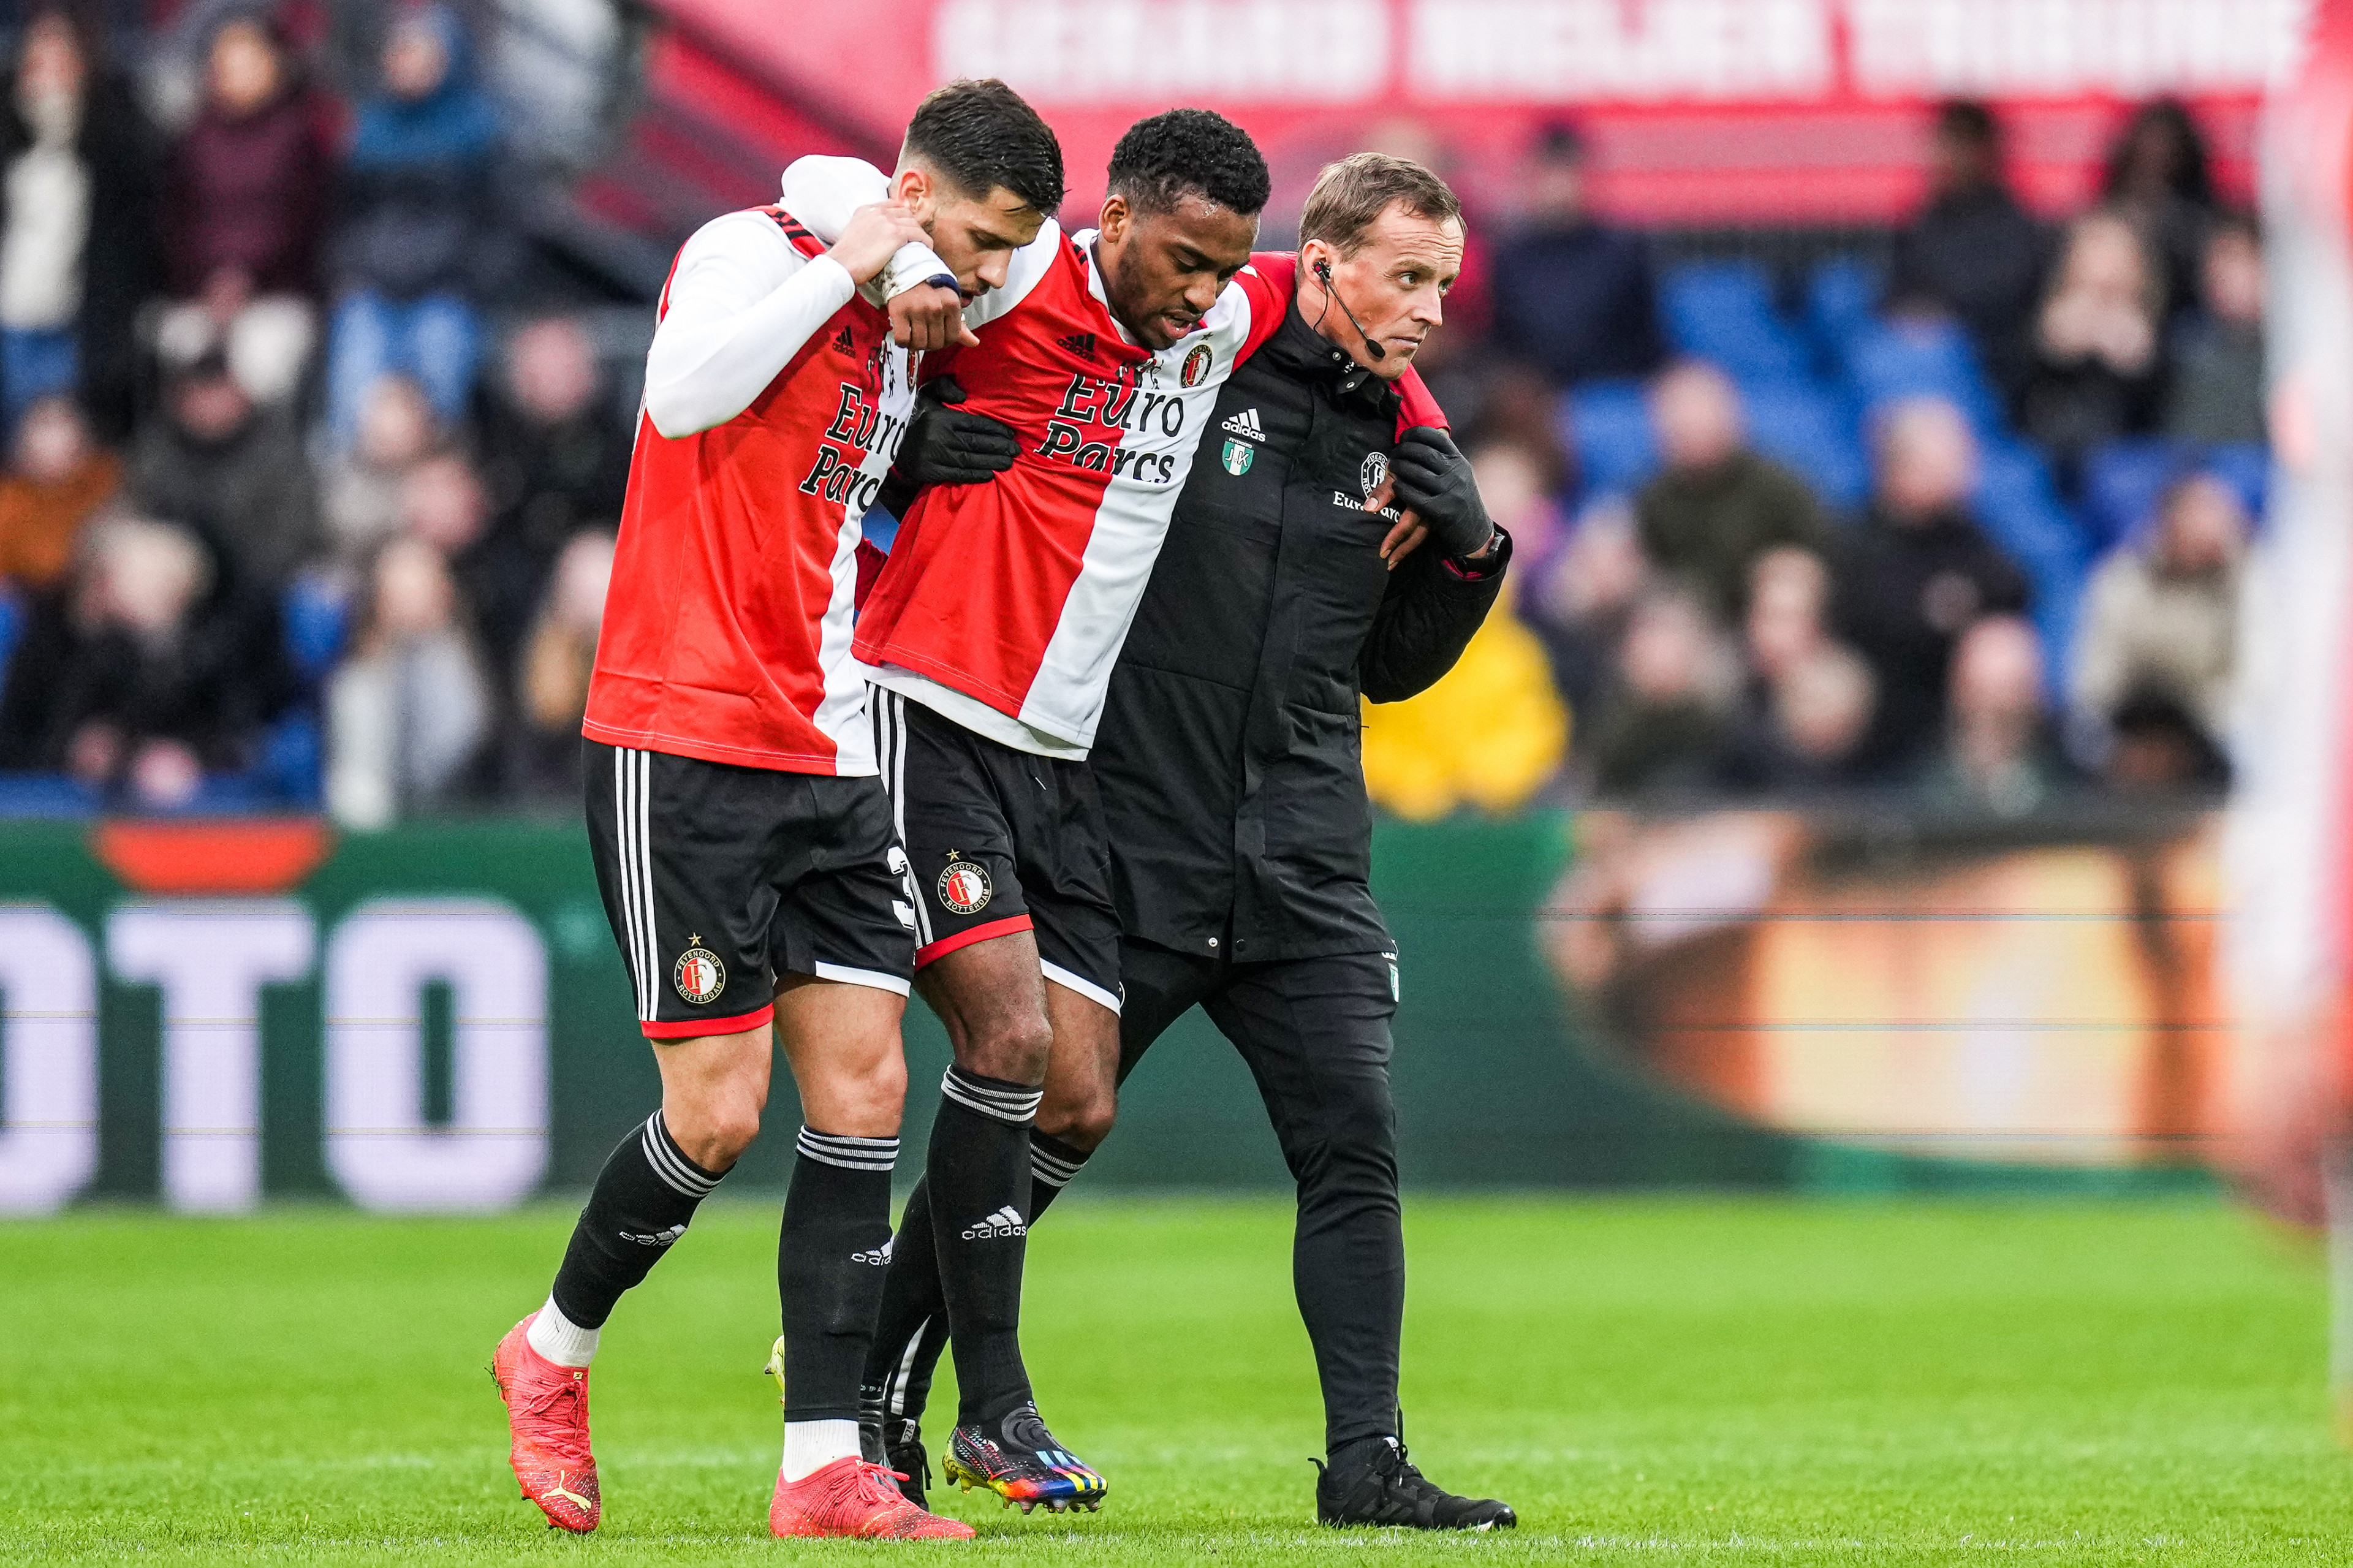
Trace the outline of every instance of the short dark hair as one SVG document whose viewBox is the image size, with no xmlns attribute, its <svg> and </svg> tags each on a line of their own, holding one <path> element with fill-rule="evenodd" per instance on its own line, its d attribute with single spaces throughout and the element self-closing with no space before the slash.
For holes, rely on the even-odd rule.
<svg viewBox="0 0 2353 1568">
<path fill-rule="evenodd" d="M 1271 192 L 1271 177 L 1264 159 L 1248 133 L 1220 114 L 1202 109 L 1179 108 L 1137 121 L 1124 132 L 1114 148 L 1108 170 L 1108 190 L 1139 211 L 1169 212 L 1188 192 L 1243 216 L 1255 216 L 1264 208 Z"/>
<path fill-rule="evenodd" d="M 1060 206 L 1065 194 L 1064 158 L 1054 132 L 1029 105 L 1000 79 L 966 79 L 948 83 L 925 97 L 910 121 L 904 138 L 904 152 L 923 158 L 970 196 L 982 197 L 1001 185 L 1039 213 L 1050 215 Z"/>
<path fill-rule="evenodd" d="M 1941 104 L 1936 111 L 1936 134 L 1952 142 L 1989 153 L 1997 149 L 2000 140 L 2000 127 L 1990 107 L 1983 101 L 1975 100 L 1951 100 Z"/>
<path fill-rule="evenodd" d="M 1392 205 L 1402 203 L 1409 214 L 1440 223 L 1462 218 L 1461 201 L 1442 179 L 1417 162 L 1366 151 L 1324 166 L 1306 199 L 1300 224 L 1300 242 L 1320 239 L 1347 257 L 1363 245 L 1367 230 Z"/>
</svg>

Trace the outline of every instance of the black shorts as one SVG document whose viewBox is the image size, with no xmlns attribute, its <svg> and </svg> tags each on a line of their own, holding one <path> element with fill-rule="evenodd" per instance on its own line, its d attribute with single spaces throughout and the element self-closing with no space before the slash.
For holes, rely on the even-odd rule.
<svg viewBox="0 0 2353 1568">
<path fill-rule="evenodd" d="M 790 973 L 907 994 L 913 971 L 914 911 L 888 796 L 878 777 L 837 777 L 734 765 L 586 741 L 586 819 L 595 866 L 608 920 L 632 975 L 642 1031 L 654 1039 L 734 1033 L 771 1020 L 776 974 Z"/>
<path fill-rule="evenodd" d="M 871 705 L 881 763 L 912 867 L 917 924 L 917 969 L 963 946 L 1019 931 L 1034 931 L 1044 976 L 1113 1010 L 1120 1009 L 1120 929 L 1111 893 L 1108 840 L 1090 765 L 1018 750 L 977 734 L 887 688 L 871 687 Z"/>
</svg>

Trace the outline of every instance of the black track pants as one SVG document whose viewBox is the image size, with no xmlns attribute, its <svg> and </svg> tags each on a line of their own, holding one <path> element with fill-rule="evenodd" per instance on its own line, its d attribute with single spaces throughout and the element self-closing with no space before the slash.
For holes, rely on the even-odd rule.
<svg viewBox="0 0 2353 1568">
<path fill-rule="evenodd" d="M 1295 1291 L 1315 1354 L 1326 1409 L 1328 1446 L 1395 1431 L 1404 1277 L 1394 1110 L 1388 1078 L 1395 1004 L 1393 958 L 1385 952 L 1239 964 L 1191 956 L 1129 939 L 1123 945 L 1122 1079 L 1162 1032 L 1197 1003 L 1240 1052 L 1258 1085 L 1298 1191 L 1298 1213 L 1293 1258 Z"/>
</svg>

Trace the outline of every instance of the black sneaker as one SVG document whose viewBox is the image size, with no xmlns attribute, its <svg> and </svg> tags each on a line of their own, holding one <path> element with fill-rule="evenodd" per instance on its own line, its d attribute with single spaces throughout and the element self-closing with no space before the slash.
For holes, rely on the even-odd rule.
<svg viewBox="0 0 2353 1568">
<path fill-rule="evenodd" d="M 923 1447 L 918 1420 L 885 1415 L 883 1400 L 878 1391 L 861 1390 L 861 1405 L 859 1424 L 861 1459 L 892 1471 L 900 1490 L 915 1507 L 923 1508 L 926 1490 L 932 1482 L 928 1456 Z"/>
<path fill-rule="evenodd" d="M 930 1462 L 923 1442 L 919 1423 L 913 1419 L 897 1418 L 884 1421 L 883 1427 L 885 1458 L 882 1462 L 896 1476 L 899 1489 L 908 1500 L 924 1509 L 927 1489 L 933 1482 Z"/>
<path fill-rule="evenodd" d="M 1317 1459 L 1317 1521 L 1327 1526 L 1399 1526 L 1428 1530 L 1482 1531 L 1516 1527 L 1516 1514 L 1507 1504 L 1493 1500 L 1474 1500 L 1450 1493 L 1428 1480 L 1411 1462 L 1400 1438 L 1386 1437 L 1356 1447 L 1362 1457 L 1329 1468 Z"/>
<path fill-rule="evenodd" d="M 1045 1426 L 1033 1404 L 1025 1404 L 1004 1415 L 993 1435 L 980 1425 L 959 1425 L 943 1458 L 943 1477 L 968 1490 L 978 1485 L 997 1494 L 1008 1505 L 1018 1502 L 1026 1514 L 1041 1504 L 1056 1513 L 1073 1507 L 1095 1511 L 1108 1491 L 1105 1479 L 1060 1445 Z"/>
</svg>

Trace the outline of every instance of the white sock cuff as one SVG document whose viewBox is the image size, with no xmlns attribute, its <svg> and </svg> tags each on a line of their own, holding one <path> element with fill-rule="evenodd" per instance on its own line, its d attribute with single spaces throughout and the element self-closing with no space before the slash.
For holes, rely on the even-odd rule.
<svg viewBox="0 0 2353 1568">
<path fill-rule="evenodd" d="M 797 1482 L 840 1458 L 860 1456 L 859 1422 L 849 1418 L 786 1423 L 780 1475 L 786 1483 Z"/>
<path fill-rule="evenodd" d="M 574 1368 L 589 1367 L 597 1350 L 601 1329 L 582 1328 L 564 1317 L 552 1294 L 526 1331 L 527 1341 L 537 1353 L 554 1364 Z"/>
</svg>

